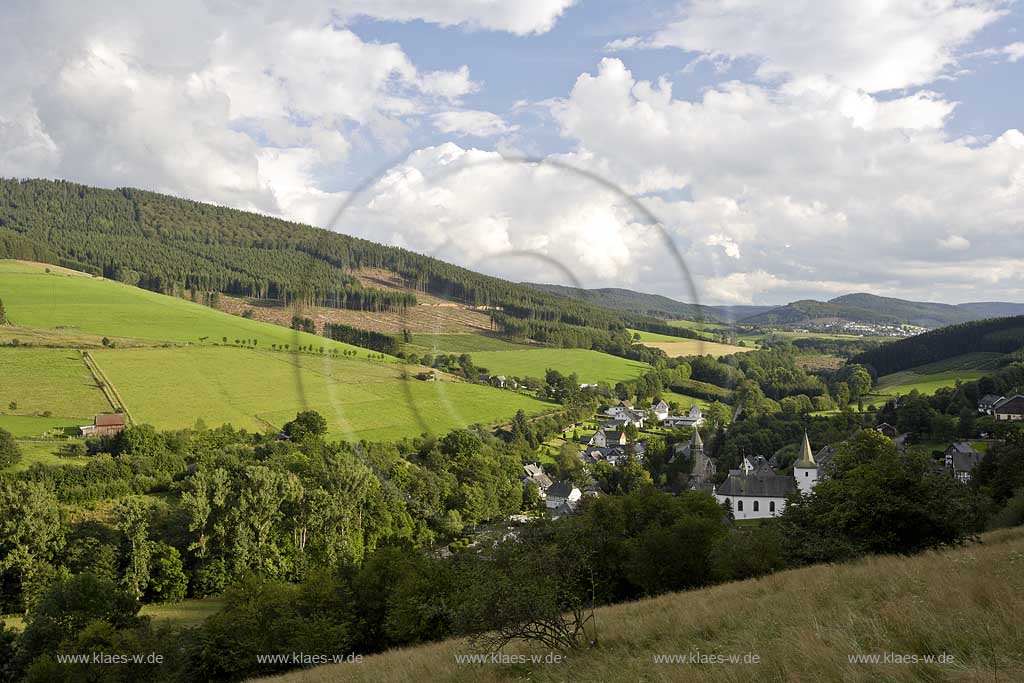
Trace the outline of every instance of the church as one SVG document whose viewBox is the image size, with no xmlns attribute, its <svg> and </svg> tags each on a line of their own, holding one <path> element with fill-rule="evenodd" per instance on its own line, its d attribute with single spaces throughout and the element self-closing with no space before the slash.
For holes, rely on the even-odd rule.
<svg viewBox="0 0 1024 683">
<path fill-rule="evenodd" d="M 819 467 L 812 453 L 808 438 L 805 432 L 799 458 L 794 465 L 793 476 L 778 475 L 768 465 L 756 466 L 745 458 L 741 469 L 730 470 L 728 477 L 715 491 L 716 500 L 720 503 L 729 505 L 735 520 L 760 519 L 774 517 L 782 513 L 785 507 L 787 496 L 795 491 L 805 494 L 810 493 L 819 480 Z"/>
</svg>

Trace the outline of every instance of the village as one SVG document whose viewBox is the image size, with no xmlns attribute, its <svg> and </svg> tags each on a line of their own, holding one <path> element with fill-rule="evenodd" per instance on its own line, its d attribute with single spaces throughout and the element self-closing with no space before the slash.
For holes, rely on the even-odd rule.
<svg viewBox="0 0 1024 683">
<path fill-rule="evenodd" d="M 733 519 L 742 522 L 776 517 L 784 512 L 788 497 L 795 493 L 810 495 L 818 483 L 828 478 L 836 445 L 820 443 L 815 453 L 805 432 L 799 447 L 799 456 L 791 467 L 781 467 L 776 455 L 745 456 L 739 468 L 729 470 L 723 477 L 719 477 L 716 462 L 706 454 L 701 429 L 708 433 L 718 425 L 709 425 L 700 407 L 694 406 L 680 415 L 672 415 L 666 402 L 661 400 L 641 410 L 626 399 L 603 409 L 597 417 L 597 428 L 593 434 L 572 439 L 581 425 L 572 425 L 563 434 L 564 439 L 579 446 L 578 456 L 584 467 L 584 481 L 554 480 L 540 462 L 525 462 L 520 479 L 525 489 L 534 488 L 549 517 L 572 515 L 586 498 L 606 495 L 590 473 L 599 462 L 621 468 L 631 461 L 643 464 L 648 441 L 641 434 L 670 434 L 674 436 L 669 463 L 681 459 L 689 473 L 687 488 L 708 490 L 730 513 Z M 935 464 L 958 481 L 967 484 L 984 453 L 967 441 L 953 441 Z M 1024 421 L 1024 395 L 1009 396 L 986 395 L 978 403 L 978 413 L 992 417 L 998 422 Z M 910 435 L 899 431 L 892 425 L 882 422 L 873 429 L 893 441 L 899 451 L 905 449 Z"/>
</svg>

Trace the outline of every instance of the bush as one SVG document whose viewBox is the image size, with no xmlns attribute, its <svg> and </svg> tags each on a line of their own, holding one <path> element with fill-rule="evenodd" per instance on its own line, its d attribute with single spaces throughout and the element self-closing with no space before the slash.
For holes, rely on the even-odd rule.
<svg viewBox="0 0 1024 683">
<path fill-rule="evenodd" d="M 0 429 L 0 469 L 4 469 L 20 462 L 22 455 L 16 441 L 11 433 L 3 429 Z"/>
</svg>

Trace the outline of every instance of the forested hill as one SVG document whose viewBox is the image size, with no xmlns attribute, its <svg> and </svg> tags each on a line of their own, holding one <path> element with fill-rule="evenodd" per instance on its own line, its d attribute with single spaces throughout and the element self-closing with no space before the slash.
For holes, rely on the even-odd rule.
<svg viewBox="0 0 1024 683">
<path fill-rule="evenodd" d="M 869 366 L 880 376 L 971 352 L 986 352 L 1009 353 L 1024 349 L 1024 315 L 970 322 L 939 329 L 891 343 L 881 345 L 854 357 L 850 362 Z"/>
<path fill-rule="evenodd" d="M 719 313 L 711 307 L 696 304 L 680 302 L 664 296 L 644 293 L 622 288 L 608 288 L 586 289 L 560 285 L 533 283 L 522 283 L 532 288 L 613 309 L 634 312 L 659 318 L 697 320 L 707 323 L 724 321 Z"/>
<path fill-rule="evenodd" d="M 130 188 L 105 190 L 63 181 L 0 179 L 0 257 L 38 261 L 70 267 L 166 294 L 180 294 L 185 291 L 218 292 L 238 296 L 366 310 L 399 310 L 416 304 L 415 295 L 407 291 L 364 288 L 352 273 L 357 268 L 380 268 L 399 275 L 409 288 L 475 306 L 489 307 L 494 329 L 509 336 L 526 337 L 550 344 L 612 350 L 630 345 L 626 326 L 676 336 L 692 336 L 691 332 L 671 327 L 651 317 L 610 310 L 536 290 L 498 278 L 487 276 L 400 248 L 386 246 L 326 230 L 251 213 Z"/>
<path fill-rule="evenodd" d="M 790 325 L 803 323 L 815 319 L 834 318 L 855 322 L 881 324 L 906 324 L 929 328 L 935 328 L 999 316 L 1024 315 L 1024 304 L 998 302 L 951 304 L 912 301 L 863 293 L 854 293 L 833 298 L 827 301 L 803 300 L 740 319 L 741 324 L 760 325 Z"/>
</svg>

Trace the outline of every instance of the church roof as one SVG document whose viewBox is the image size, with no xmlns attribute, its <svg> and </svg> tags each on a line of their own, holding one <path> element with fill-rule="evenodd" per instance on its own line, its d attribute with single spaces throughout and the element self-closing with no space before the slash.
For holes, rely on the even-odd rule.
<svg viewBox="0 0 1024 683">
<path fill-rule="evenodd" d="M 750 496 L 783 498 L 796 489 L 794 477 L 777 475 L 769 470 L 748 474 L 731 474 L 717 489 L 716 494 L 722 496 Z"/>
<path fill-rule="evenodd" d="M 805 432 L 800 455 L 793 468 L 814 469 L 818 468 L 812 453 L 807 433 Z"/>
</svg>

